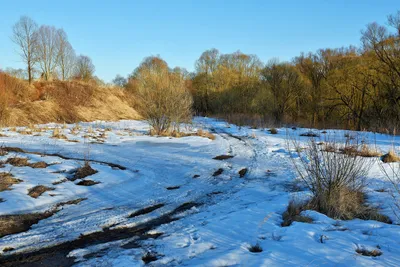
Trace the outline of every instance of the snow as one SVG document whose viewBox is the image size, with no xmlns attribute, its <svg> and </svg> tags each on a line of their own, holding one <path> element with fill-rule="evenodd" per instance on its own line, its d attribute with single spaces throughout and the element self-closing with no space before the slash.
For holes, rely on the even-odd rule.
<svg viewBox="0 0 400 267">
<path fill-rule="evenodd" d="M 279 128 L 277 135 L 271 135 L 267 129 L 251 129 L 247 127 L 239 127 L 214 119 L 196 117 L 192 124 L 185 127 L 186 131 L 206 130 L 215 132 L 216 140 L 193 136 L 177 138 L 147 136 L 149 127 L 144 121 L 132 121 L 79 123 L 81 129 L 75 135 L 71 130 L 77 125 L 38 125 L 43 131 L 36 136 L 19 134 L 9 127 L 0 130 L 6 137 L 0 137 L 0 146 L 19 147 L 31 152 L 47 154 L 58 154 L 68 157 L 95 160 L 90 165 L 99 172 L 86 178 L 101 183 L 91 186 L 79 186 L 75 184 L 80 180 L 52 184 L 66 178 L 69 172 L 83 165 L 81 160 L 21 153 L 11 153 L 0 158 L 0 160 L 15 156 L 28 157 L 30 162 L 44 161 L 51 165 L 44 169 L 35 169 L 28 167 L 14 167 L 7 164 L 1 171 L 9 171 L 22 182 L 12 186 L 12 190 L 0 192 L 0 215 L 39 212 L 48 210 L 58 203 L 81 198 L 87 198 L 79 204 L 65 206 L 52 216 L 39 222 L 26 232 L 0 237 L 0 251 L 9 246 L 15 249 L 9 252 L 0 252 L 5 255 L 30 251 L 76 239 L 81 235 L 101 231 L 108 226 L 112 229 L 132 227 L 170 212 L 183 203 L 191 202 L 202 203 L 178 215 L 179 219 L 159 226 L 151 232 L 163 233 L 160 237 L 141 240 L 139 248 L 122 248 L 124 244 L 129 243 L 137 237 L 98 244 L 70 251 L 69 256 L 75 258 L 76 266 L 143 266 L 142 256 L 149 250 L 160 256 L 151 266 L 362 266 L 397 266 L 400 259 L 400 229 L 398 225 L 363 220 L 337 221 L 315 211 L 304 211 L 305 215 L 314 219 L 313 223 L 294 222 L 290 227 L 281 227 L 282 215 L 291 199 L 307 198 L 311 195 L 309 191 L 291 192 L 290 186 L 297 182 L 297 174 L 293 167 L 287 145 L 288 136 L 296 137 L 301 143 L 309 139 L 298 135 L 311 129 L 291 129 Z M 390 195 L 391 185 L 386 179 L 375 159 L 368 176 L 367 194 L 369 203 L 380 207 L 382 212 L 396 222 L 397 218 L 393 215 L 393 200 Z M 400 138 L 368 132 L 359 133 L 340 130 L 326 130 L 327 134 L 321 134 L 320 139 L 343 138 L 345 133 L 356 136 L 373 144 L 385 152 L 400 144 Z M 55 188 L 35 199 L 27 195 L 28 190 L 38 184 Z M 378 248 L 384 253 L 378 257 L 361 256 L 354 251 L 362 247 L 372 250 Z M 148 213 L 128 218 L 135 211 L 160 203 L 166 205 Z M 61 132 L 74 142 L 52 138 L 53 127 L 59 127 Z M 259 253 L 251 253 L 247 248 L 258 243 L 264 250 Z M 126 170 L 113 168 L 101 162 L 108 162 L 125 166 Z M 234 155 L 231 159 L 220 161 L 212 158 L 219 155 Z M 244 168 L 249 169 L 245 177 L 240 178 L 238 172 Z M 225 169 L 222 174 L 214 177 L 213 173 L 220 168 Z M 172 191 L 166 187 L 180 186 Z M 94 253 L 96 257 L 83 257 Z M 85 134 L 94 136 L 85 139 Z M 105 132 L 106 138 L 100 137 Z M 390 172 L 391 168 L 384 166 Z"/>
</svg>

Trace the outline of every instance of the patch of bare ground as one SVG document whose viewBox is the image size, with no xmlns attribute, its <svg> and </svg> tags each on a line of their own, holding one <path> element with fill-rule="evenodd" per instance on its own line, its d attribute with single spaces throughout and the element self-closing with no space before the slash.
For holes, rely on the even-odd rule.
<svg viewBox="0 0 400 267">
<path fill-rule="evenodd" d="M 300 134 L 300 136 L 307 137 L 317 137 L 321 136 L 317 133 L 312 131 L 310 131 Z"/>
<path fill-rule="evenodd" d="M 10 190 L 10 188 L 13 184 L 17 184 L 23 181 L 15 178 L 14 178 L 12 174 L 7 172 L 0 172 L 0 191 Z"/>
<path fill-rule="evenodd" d="M 147 253 L 142 256 L 142 261 L 146 264 L 147 264 L 154 261 L 158 260 L 159 257 L 158 256 L 155 252 L 148 251 Z"/>
<path fill-rule="evenodd" d="M 39 221 L 48 218 L 55 213 L 48 211 L 50 212 L 38 213 L 27 214 L 9 215 L 4 215 L 0 216 L 0 237 L 17 233 L 24 232 L 30 229 L 31 226 L 38 223 Z"/>
<path fill-rule="evenodd" d="M 63 179 L 56 181 L 51 184 L 56 185 L 69 181 L 67 180 L 69 179 L 64 178 Z"/>
<path fill-rule="evenodd" d="M 104 228 L 103 231 L 96 232 L 85 235 L 81 235 L 78 239 L 66 242 L 50 247 L 43 248 L 38 250 L 25 253 L 4 255 L 0 257 L 0 266 L 5 267 L 29 267 L 34 266 L 49 267 L 53 267 L 56 261 L 58 266 L 68 267 L 74 264 L 74 257 L 67 257 L 70 251 L 87 247 L 88 246 L 126 239 L 136 236 L 143 239 L 148 238 L 146 235 L 149 231 L 155 229 L 161 225 L 170 223 L 180 219 L 176 216 L 201 204 L 193 202 L 186 202 L 173 210 L 164 214 L 163 215 L 132 227 L 120 228 Z"/>
<path fill-rule="evenodd" d="M 37 198 L 47 191 L 50 191 L 55 189 L 56 188 L 52 188 L 41 185 L 38 185 L 28 190 L 28 195 L 32 197 L 33 198 Z"/>
<path fill-rule="evenodd" d="M 242 168 L 244 169 L 241 169 L 238 173 L 240 177 L 241 178 L 242 178 L 247 174 L 248 170 L 247 168 Z"/>
<path fill-rule="evenodd" d="M 225 160 L 235 157 L 231 155 L 220 155 L 213 158 L 215 160 Z"/>
<path fill-rule="evenodd" d="M 54 214 L 62 207 L 67 205 L 77 204 L 86 199 L 79 199 L 63 202 L 56 204 L 53 208 L 48 211 L 41 213 L 22 214 L 10 215 L 0 215 L 0 237 L 4 237 L 4 236 L 18 233 L 28 231 L 32 225 L 37 224 L 41 220 L 48 218 Z M 16 266 L 18 265 L 13 265 Z"/>
<path fill-rule="evenodd" d="M 168 190 L 176 190 L 180 188 L 180 186 L 170 186 L 165 188 Z"/>
<path fill-rule="evenodd" d="M 221 168 L 220 168 L 214 172 L 213 175 L 214 177 L 218 176 L 222 174 L 224 170 Z"/>
<path fill-rule="evenodd" d="M 81 167 L 77 169 L 74 175 L 74 180 L 78 179 L 82 179 L 86 177 L 90 176 L 97 173 L 98 171 L 93 169 L 90 165 L 89 163 L 85 163 L 84 166 Z"/>
<path fill-rule="evenodd" d="M 358 247 L 356 250 L 357 253 L 363 256 L 373 257 L 377 257 L 382 255 L 383 253 L 378 249 L 369 250 L 363 247 Z"/>
<path fill-rule="evenodd" d="M 160 204 L 157 204 L 143 208 L 134 212 L 127 217 L 130 218 L 131 218 L 146 214 L 147 214 L 160 208 L 166 205 L 162 203 L 158 203 Z"/>
<path fill-rule="evenodd" d="M 32 151 L 27 151 L 17 147 L 4 147 L 3 150 L 7 151 L 5 152 L 10 152 L 21 153 L 38 155 L 45 156 L 58 157 L 62 159 L 69 160 L 87 161 L 84 158 L 72 157 L 65 156 L 57 153 L 43 153 Z M 109 162 L 97 160 L 92 160 L 89 162 L 93 162 L 110 166 L 112 168 L 121 170 L 125 170 L 128 169 L 124 166 L 117 164 Z"/>
<path fill-rule="evenodd" d="M 100 182 L 87 179 L 88 180 L 83 180 L 77 183 L 76 185 L 83 186 L 92 186 L 100 183 Z"/>
</svg>

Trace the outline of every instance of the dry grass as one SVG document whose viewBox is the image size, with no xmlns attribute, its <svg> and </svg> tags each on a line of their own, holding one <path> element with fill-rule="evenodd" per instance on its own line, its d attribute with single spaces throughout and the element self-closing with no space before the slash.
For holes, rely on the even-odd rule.
<svg viewBox="0 0 400 267">
<path fill-rule="evenodd" d="M 383 158 L 381 158 L 384 163 L 387 163 L 400 162 L 400 157 L 392 150 L 391 150 L 386 154 L 381 157 Z"/>
<path fill-rule="evenodd" d="M 12 234 L 23 232 L 28 230 L 31 226 L 32 225 L 37 223 L 41 220 L 49 217 L 54 213 L 48 212 L 43 213 L 24 214 L 18 215 L 4 215 L 0 216 L 0 237 L 1 237 Z"/>
<path fill-rule="evenodd" d="M 281 224 L 282 227 L 286 227 L 291 225 L 294 221 L 306 223 L 312 223 L 313 221 L 312 219 L 306 216 L 304 216 L 300 215 L 302 211 L 307 209 L 307 205 L 303 203 L 299 203 L 294 201 L 295 200 L 291 200 L 288 205 L 287 210 L 283 213 L 282 217 L 283 221 Z"/>
<path fill-rule="evenodd" d="M 41 161 L 39 162 L 37 162 L 29 164 L 30 167 L 35 168 L 47 168 L 48 166 L 49 165 L 45 162 Z"/>
<path fill-rule="evenodd" d="M 93 169 L 90 165 L 89 163 L 85 163 L 83 167 L 78 168 L 74 176 L 74 179 L 82 179 L 86 177 L 90 176 L 97 173 L 98 171 Z"/>
<path fill-rule="evenodd" d="M 55 189 L 56 188 L 52 188 L 41 185 L 38 185 L 28 190 L 28 195 L 32 197 L 33 198 L 37 198 L 47 191 L 50 191 Z"/>
<path fill-rule="evenodd" d="M 363 144 L 359 153 L 360 156 L 365 157 L 379 157 L 383 155 L 378 151 L 375 149 L 370 148 L 367 144 Z"/>
<path fill-rule="evenodd" d="M 298 152 L 298 156 L 297 160 L 292 158 L 294 165 L 300 177 L 313 194 L 312 198 L 307 204 L 307 208 L 315 210 L 335 219 L 352 219 L 354 218 L 378 220 L 386 222 L 391 222 L 386 216 L 380 215 L 376 208 L 368 207 L 365 202 L 364 188 L 365 186 L 365 177 L 369 171 L 370 163 L 370 159 L 360 156 L 358 151 L 351 142 L 346 142 L 343 146 L 332 141 L 325 144 L 336 149 L 340 146 L 343 153 L 331 153 L 323 149 L 321 150 L 313 138 L 308 141 L 308 148 L 303 152 Z M 299 144 L 293 141 L 294 147 L 299 147 Z"/>
<path fill-rule="evenodd" d="M 10 187 L 15 184 L 22 182 L 22 181 L 13 177 L 11 173 L 1 172 L 0 173 L 0 192 L 7 190 L 11 190 Z"/>
<path fill-rule="evenodd" d="M 67 140 L 68 140 L 67 136 L 63 134 L 62 130 L 59 128 L 55 128 L 53 131 L 52 138 Z"/>
<path fill-rule="evenodd" d="M 24 125 L 48 123 L 50 122 L 71 123 L 82 121 L 106 120 L 135 119 L 141 118 L 131 106 L 129 94 L 120 89 L 113 87 L 102 87 L 94 84 L 77 81 L 53 81 L 51 82 L 37 82 L 25 92 L 33 92 L 30 98 L 25 97 L 13 104 L 14 97 L 5 104 L 6 108 L 3 113 L 7 112 L 7 120 L 2 125 L 16 125 L 20 126 Z M 6 98 L 1 97 L 1 76 L 0 78 L 0 102 L 4 102 Z M 0 104 L 0 117 L 2 113 L 1 104 Z"/>
<path fill-rule="evenodd" d="M 357 253 L 363 256 L 376 257 L 381 256 L 383 253 L 378 249 L 369 250 L 363 247 L 358 247 L 356 250 Z"/>
<path fill-rule="evenodd" d="M 30 164 L 28 162 L 28 158 L 12 157 L 14 158 L 8 158 L 6 161 L 6 163 L 16 167 L 20 167 L 29 166 Z"/>
<path fill-rule="evenodd" d="M 216 139 L 215 135 L 207 131 L 205 131 L 201 129 L 199 129 L 196 133 L 197 136 L 203 137 L 207 138 L 211 140 L 215 140 Z"/>
<path fill-rule="evenodd" d="M 278 134 L 278 130 L 275 128 L 270 128 L 269 130 L 270 134 Z"/>
</svg>

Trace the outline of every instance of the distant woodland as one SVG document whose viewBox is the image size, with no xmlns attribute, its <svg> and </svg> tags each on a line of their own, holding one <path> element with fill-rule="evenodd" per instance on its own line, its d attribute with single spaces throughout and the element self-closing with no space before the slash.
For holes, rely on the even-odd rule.
<svg viewBox="0 0 400 267">
<path fill-rule="evenodd" d="M 229 54 L 220 53 L 217 49 L 210 49 L 203 52 L 195 63 L 194 73 L 178 67 L 172 68 L 159 56 L 149 56 L 127 77 L 117 75 L 111 84 L 106 84 L 94 75 L 95 67 L 89 56 L 77 55 L 65 32 L 52 26 L 38 25 L 28 17 L 23 17 L 14 25 L 12 38 L 27 68 L 23 69 L 4 68 L 0 74 L 0 121 L 4 124 L 16 124 L 17 117 L 10 121 L 12 109 L 25 107 L 36 101 L 56 101 L 57 109 L 65 99 L 80 97 L 62 112 L 53 116 L 53 120 L 70 122 L 94 118 L 101 119 L 101 115 L 89 118 L 64 113 L 78 107 L 89 106 L 99 88 L 106 94 L 117 94 L 120 100 L 151 122 L 159 133 L 188 120 L 194 115 L 222 117 L 238 124 L 247 124 L 253 126 L 269 126 L 296 125 L 321 128 L 342 128 L 360 130 L 370 130 L 394 133 L 400 124 L 400 11 L 389 16 L 385 25 L 370 22 L 361 32 L 361 41 L 359 47 L 325 48 L 309 53 L 302 53 L 288 62 L 282 62 L 275 58 L 263 63 L 256 55 L 243 53 L 239 51 Z M 128 113 L 114 118 L 131 118 L 133 113 Z"/>
</svg>

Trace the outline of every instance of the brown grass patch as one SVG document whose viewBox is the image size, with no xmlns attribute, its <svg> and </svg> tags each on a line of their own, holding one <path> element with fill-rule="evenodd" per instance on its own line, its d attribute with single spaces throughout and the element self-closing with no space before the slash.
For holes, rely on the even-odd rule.
<svg viewBox="0 0 400 267">
<path fill-rule="evenodd" d="M 97 173 L 98 171 L 93 169 L 90 165 L 89 163 L 85 163 L 84 166 L 81 167 L 77 169 L 76 173 L 75 171 L 74 179 L 82 179 L 86 177 L 90 176 Z"/>
<path fill-rule="evenodd" d="M 304 203 L 298 203 L 293 200 L 291 200 L 288 205 L 287 210 L 283 213 L 282 217 L 283 221 L 281 224 L 282 227 L 286 227 L 291 225 L 294 221 L 305 223 L 311 223 L 314 221 L 310 218 L 305 216 L 300 215 L 302 211 L 306 210 L 309 207 Z"/>
<path fill-rule="evenodd" d="M 363 144 L 359 153 L 360 156 L 365 157 L 379 157 L 383 155 L 375 149 L 370 148 L 368 145 L 364 144 Z"/>
<path fill-rule="evenodd" d="M 387 154 L 383 155 L 381 159 L 384 163 L 389 163 L 398 162 L 400 161 L 400 157 L 392 150 L 390 150 Z"/>
<path fill-rule="evenodd" d="M 201 129 L 199 129 L 196 133 L 195 135 L 202 137 L 207 138 L 211 140 L 215 140 L 216 139 L 215 135 L 207 131 L 205 131 Z"/>
<path fill-rule="evenodd" d="M 24 167 L 26 166 L 34 168 L 44 168 L 48 167 L 48 164 L 42 161 L 41 162 L 29 163 L 27 158 L 13 157 L 15 158 L 8 158 L 5 163 L 9 164 L 16 167 Z"/>
<path fill-rule="evenodd" d="M 369 250 L 363 247 L 358 247 L 356 250 L 357 253 L 363 256 L 376 257 L 381 256 L 383 253 L 378 249 Z"/>
<path fill-rule="evenodd" d="M 28 190 L 28 195 L 32 197 L 33 198 L 37 198 L 47 191 L 50 191 L 55 189 L 56 188 L 52 188 L 41 185 L 38 185 Z"/>
<path fill-rule="evenodd" d="M 275 128 L 271 128 L 268 130 L 270 133 L 271 134 L 278 134 L 278 130 Z"/>
<path fill-rule="evenodd" d="M 10 188 L 13 184 L 17 184 L 23 181 L 18 179 L 17 179 L 13 177 L 11 173 L 1 172 L 0 173 L 0 191 L 10 190 Z"/>
<path fill-rule="evenodd" d="M 53 212 L 46 212 L 44 213 L 23 214 L 17 215 L 4 215 L 0 216 L 0 237 L 12 234 L 23 232 L 29 230 L 32 225 L 37 223 L 41 220 L 45 219 L 53 215 Z"/>
<path fill-rule="evenodd" d="M 8 152 L 2 147 L 0 147 L 0 156 L 4 156 L 8 154 Z"/>
<path fill-rule="evenodd" d="M 28 93 L 32 92 L 30 98 L 24 97 L 16 98 L 14 93 L 7 97 L 2 97 L 2 93 L 1 76 L 0 78 L 0 121 L 5 125 L 21 125 L 40 124 L 52 122 L 67 123 L 72 123 L 80 121 L 85 121 L 106 120 L 113 121 L 123 119 L 140 119 L 139 115 L 131 106 L 129 93 L 114 87 L 102 87 L 92 83 L 77 81 L 59 81 L 37 82 L 32 86 L 18 91 Z"/>
<path fill-rule="evenodd" d="M 30 167 L 35 168 L 47 168 L 49 166 L 46 162 L 40 161 L 41 162 L 37 162 L 29 164 Z"/>
<path fill-rule="evenodd" d="M 8 158 L 5 163 L 9 164 L 16 167 L 20 167 L 29 166 L 30 164 L 28 162 L 28 158 L 12 157 L 14 158 Z"/>
</svg>

